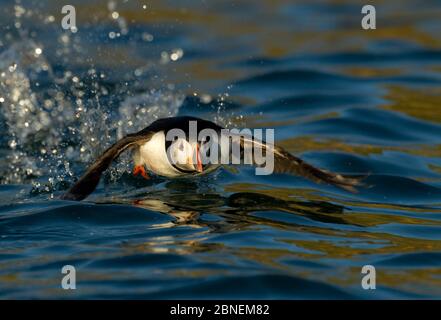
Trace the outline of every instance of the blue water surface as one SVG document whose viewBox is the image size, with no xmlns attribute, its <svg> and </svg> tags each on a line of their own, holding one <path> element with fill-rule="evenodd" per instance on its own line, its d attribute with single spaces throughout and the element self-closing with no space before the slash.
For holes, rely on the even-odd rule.
<svg viewBox="0 0 441 320">
<path fill-rule="evenodd" d="M 360 23 L 362 2 L 354 1 L 147 1 L 69 1 L 77 9 L 77 33 L 62 29 L 60 1 L 6 1 L 1 1 L 0 24 L 0 299 L 117 299 L 397 299 L 441 297 L 441 87 L 441 3 L 436 1 L 396 0 L 377 3 L 377 30 L 362 30 Z M 105 175 L 97 190 L 83 202 L 62 201 L 58 198 L 105 148 L 124 135 L 141 129 L 159 117 L 189 115 L 206 118 L 227 127 L 274 128 L 276 143 L 312 164 L 331 171 L 367 176 L 356 194 L 289 175 L 256 176 L 253 167 L 225 167 L 204 177 L 174 180 L 153 176 L 148 180 L 132 176 L 130 154 L 124 155 Z M 364 290 L 361 284 L 365 264 L 376 267 L 376 290 Z M 61 284 L 65 264 L 76 268 L 76 290 L 63 290 Z"/>
</svg>

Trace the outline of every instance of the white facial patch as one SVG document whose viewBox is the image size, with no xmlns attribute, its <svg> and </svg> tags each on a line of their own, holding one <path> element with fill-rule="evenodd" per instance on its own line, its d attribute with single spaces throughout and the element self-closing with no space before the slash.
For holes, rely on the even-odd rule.
<svg viewBox="0 0 441 320">
<path fill-rule="evenodd" d="M 190 166 L 186 169 L 194 169 L 193 162 L 194 150 L 192 146 L 186 139 L 179 138 L 172 142 L 169 148 L 168 152 L 171 163 L 178 166 L 183 167 L 181 166 Z"/>
<path fill-rule="evenodd" d="M 173 177 L 178 176 L 183 174 L 171 165 L 168 158 L 166 151 L 165 142 L 165 136 L 163 132 L 159 132 L 154 134 L 150 140 L 140 147 L 140 154 L 143 161 L 149 170 L 153 171 L 157 174 L 164 176 Z"/>
</svg>

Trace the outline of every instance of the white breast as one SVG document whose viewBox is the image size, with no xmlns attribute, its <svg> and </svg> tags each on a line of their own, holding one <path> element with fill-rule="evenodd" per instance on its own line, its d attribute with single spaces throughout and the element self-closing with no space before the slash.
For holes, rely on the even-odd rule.
<svg viewBox="0 0 441 320">
<path fill-rule="evenodd" d="M 171 165 L 167 156 L 165 145 L 165 136 L 163 131 L 155 133 L 150 140 L 140 147 L 140 154 L 142 159 L 149 170 L 159 175 L 170 177 L 175 177 L 184 174 L 178 170 Z"/>
</svg>

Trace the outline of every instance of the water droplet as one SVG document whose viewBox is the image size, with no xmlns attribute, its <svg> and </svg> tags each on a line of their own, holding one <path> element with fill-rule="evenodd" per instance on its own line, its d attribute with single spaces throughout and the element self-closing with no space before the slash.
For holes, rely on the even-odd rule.
<svg viewBox="0 0 441 320">
<path fill-rule="evenodd" d="M 51 23 L 55 21 L 55 17 L 51 15 L 49 16 L 45 19 L 46 24 L 47 23 Z"/>
<path fill-rule="evenodd" d="M 11 73 L 15 71 L 17 67 L 17 64 L 15 63 L 11 65 L 10 65 L 8 69 Z"/>
<path fill-rule="evenodd" d="M 134 71 L 135 76 L 137 76 L 138 77 L 142 75 L 142 69 L 139 68 Z"/>
<path fill-rule="evenodd" d="M 27 11 L 24 8 L 19 5 L 15 5 L 14 7 L 15 11 L 15 15 L 18 19 L 19 18 Z"/>
<path fill-rule="evenodd" d="M 206 104 L 210 103 L 212 101 L 212 97 L 208 94 L 205 94 L 201 95 L 201 101 Z"/>
<path fill-rule="evenodd" d="M 154 38 L 153 35 L 152 35 L 148 33 L 144 32 L 142 35 L 143 42 L 144 41 L 149 42 L 153 41 Z"/>
<path fill-rule="evenodd" d="M 60 38 L 61 42 L 64 44 L 70 43 L 69 42 L 70 38 L 69 37 L 67 34 L 63 34 Z"/>
<path fill-rule="evenodd" d="M 181 58 L 182 58 L 183 54 L 183 50 L 181 49 L 175 49 L 170 56 L 170 58 L 172 61 L 176 61 Z"/>
</svg>

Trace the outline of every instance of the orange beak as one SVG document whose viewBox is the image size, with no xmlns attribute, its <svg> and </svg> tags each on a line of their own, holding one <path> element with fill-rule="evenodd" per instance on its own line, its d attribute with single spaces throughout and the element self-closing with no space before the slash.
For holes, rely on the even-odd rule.
<svg viewBox="0 0 441 320">
<path fill-rule="evenodd" d="M 203 173 L 203 168 L 201 158 L 199 147 L 198 143 L 196 146 L 196 150 L 197 166 L 197 171 L 201 173 L 202 171 Z"/>
</svg>

